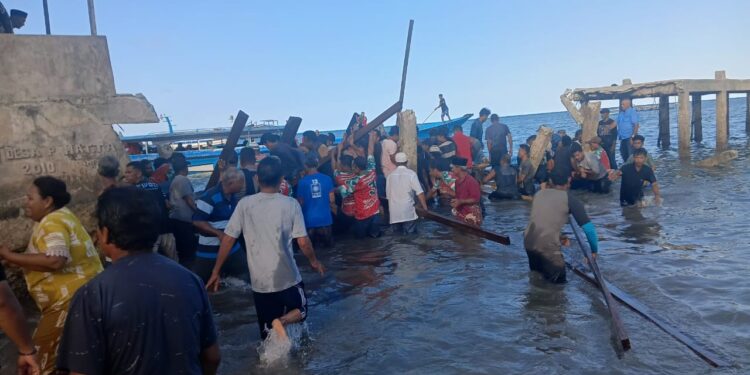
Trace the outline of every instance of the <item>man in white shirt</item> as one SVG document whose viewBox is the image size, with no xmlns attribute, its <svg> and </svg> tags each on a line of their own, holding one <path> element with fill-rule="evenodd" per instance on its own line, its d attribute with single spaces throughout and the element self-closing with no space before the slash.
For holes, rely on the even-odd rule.
<svg viewBox="0 0 750 375">
<path fill-rule="evenodd" d="M 389 132 L 389 137 L 381 141 L 382 151 L 381 160 L 381 164 L 384 176 L 387 178 L 396 168 L 394 156 L 398 151 L 398 147 L 397 143 L 399 139 L 399 129 L 397 126 L 393 126 Z"/>
<path fill-rule="evenodd" d="M 390 224 L 394 226 L 394 231 L 406 234 L 411 234 L 416 233 L 418 216 L 415 209 L 415 195 L 418 199 L 422 209 L 428 210 L 423 190 L 415 172 L 406 167 L 407 161 L 406 153 L 400 152 L 395 155 L 396 169 L 387 177 L 386 190 L 386 195 L 389 203 L 390 213 Z"/>
</svg>

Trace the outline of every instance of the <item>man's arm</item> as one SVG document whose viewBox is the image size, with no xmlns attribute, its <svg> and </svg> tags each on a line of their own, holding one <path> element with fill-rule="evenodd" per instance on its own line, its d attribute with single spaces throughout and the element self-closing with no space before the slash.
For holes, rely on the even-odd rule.
<svg viewBox="0 0 750 375">
<path fill-rule="evenodd" d="M 193 225 L 198 229 L 200 233 L 211 236 L 217 237 L 221 239 L 224 237 L 224 232 L 213 227 L 206 221 L 200 221 L 194 220 Z"/>
<path fill-rule="evenodd" d="M 421 193 L 417 195 L 417 196 L 419 203 L 423 210 L 428 211 L 428 206 L 426 202 L 425 194 L 423 193 Z"/>
<path fill-rule="evenodd" d="M 483 179 L 483 183 L 486 183 L 492 181 L 496 175 L 496 173 L 494 169 L 492 169 Z"/>
<path fill-rule="evenodd" d="M 658 205 L 661 200 L 660 192 L 660 188 L 658 182 L 653 182 L 652 185 L 652 190 L 654 194 L 656 203 L 657 203 Z"/>
<path fill-rule="evenodd" d="M 6 281 L 0 282 L 0 328 L 10 339 L 17 346 L 19 353 L 32 353 L 35 349 L 30 331 L 25 320 L 22 308 Z"/>
<path fill-rule="evenodd" d="M 183 198 L 188 206 L 194 211 L 198 210 L 197 209 L 196 203 L 194 198 L 192 194 L 189 194 L 183 197 Z"/>
<path fill-rule="evenodd" d="M 510 156 L 514 155 L 513 154 L 513 141 L 512 134 L 509 132 L 508 131 L 507 138 L 507 139 L 509 147 L 508 151 Z"/>
<path fill-rule="evenodd" d="M 218 343 L 216 343 L 202 350 L 200 354 L 202 369 L 204 375 L 213 375 L 217 373 L 218 368 L 221 361 L 221 357 Z"/>
<path fill-rule="evenodd" d="M 569 210 L 578 224 L 583 230 L 589 244 L 593 256 L 595 259 L 598 252 L 598 236 L 594 225 L 590 220 L 582 203 L 572 194 L 568 190 L 568 202 Z"/>
<path fill-rule="evenodd" d="M 331 212 L 335 215 L 337 214 L 338 208 L 336 204 L 335 195 L 335 189 L 331 189 L 329 193 L 329 205 Z"/>
<path fill-rule="evenodd" d="M 15 253 L 5 246 L 0 246 L 0 259 L 1 259 L 25 269 L 40 272 L 53 272 L 61 270 L 65 265 L 67 261 L 67 258 L 63 256 L 49 256 L 45 254 L 25 254 Z"/>
<path fill-rule="evenodd" d="M 236 242 L 237 238 L 225 234 L 221 240 L 220 246 L 212 273 L 206 285 L 206 289 L 210 291 L 212 286 L 214 292 L 218 291 L 220 276 L 221 269 L 223 265 L 228 257 L 231 250 Z"/>
<path fill-rule="evenodd" d="M 320 275 L 324 275 L 325 271 L 325 267 L 317 260 L 312 244 L 308 236 L 304 236 L 296 239 L 299 246 L 302 252 L 308 260 L 312 268 L 320 273 Z"/>
</svg>

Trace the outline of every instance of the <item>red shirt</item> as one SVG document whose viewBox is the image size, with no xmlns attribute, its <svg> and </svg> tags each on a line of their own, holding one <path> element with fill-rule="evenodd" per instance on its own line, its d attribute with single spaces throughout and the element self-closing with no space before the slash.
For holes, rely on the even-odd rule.
<svg viewBox="0 0 750 375">
<path fill-rule="evenodd" d="M 600 157 L 600 161 L 607 171 L 608 170 L 612 169 L 610 163 L 607 152 L 606 151 L 602 149 L 601 152 Z"/>
<path fill-rule="evenodd" d="M 453 140 L 456 146 L 456 152 L 457 156 L 464 158 L 468 160 L 467 167 L 472 168 L 472 159 L 471 149 L 472 143 L 470 138 L 462 133 L 456 132 L 453 136 Z"/>
<path fill-rule="evenodd" d="M 355 206 L 354 195 L 349 195 L 342 198 L 342 211 L 345 215 L 350 216 L 354 216 Z M 346 185 L 346 181 L 353 178 L 354 174 L 350 172 L 346 172 L 336 171 L 335 178 L 335 182 L 338 186 L 342 186 Z"/>
<path fill-rule="evenodd" d="M 463 214 L 467 214 L 471 212 L 471 206 L 478 205 L 478 203 L 481 198 L 481 191 L 479 183 L 472 176 L 467 174 L 462 180 L 456 179 L 456 194 L 455 199 L 460 200 L 469 199 L 473 199 L 477 202 L 473 204 L 464 204 L 458 207 L 456 210 Z"/>
<path fill-rule="evenodd" d="M 379 199 L 377 194 L 376 179 L 376 174 L 374 170 L 371 170 L 360 177 L 355 186 L 353 195 L 354 199 L 354 217 L 358 220 L 363 220 L 371 217 L 379 213 Z"/>
</svg>

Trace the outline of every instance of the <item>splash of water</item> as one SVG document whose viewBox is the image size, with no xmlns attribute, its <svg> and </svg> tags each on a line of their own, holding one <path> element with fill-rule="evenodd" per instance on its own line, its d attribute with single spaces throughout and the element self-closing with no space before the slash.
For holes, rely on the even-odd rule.
<svg viewBox="0 0 750 375">
<path fill-rule="evenodd" d="M 261 367 L 287 367 L 291 353 L 299 348 L 302 341 L 303 335 L 307 333 L 307 325 L 303 323 L 301 324 L 293 324 L 285 327 L 287 333 L 288 339 L 280 338 L 274 330 L 270 330 L 267 337 L 259 346 L 257 350 L 260 358 Z"/>
</svg>

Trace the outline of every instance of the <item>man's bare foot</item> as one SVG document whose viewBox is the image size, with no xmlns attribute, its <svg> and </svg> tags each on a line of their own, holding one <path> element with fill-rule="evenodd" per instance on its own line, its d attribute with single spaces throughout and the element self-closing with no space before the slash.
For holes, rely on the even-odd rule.
<svg viewBox="0 0 750 375">
<path fill-rule="evenodd" d="M 275 332 L 276 332 L 278 337 L 283 340 L 288 340 L 288 337 L 285 329 L 282 323 L 279 319 L 275 319 L 272 323 L 272 327 Z"/>
</svg>

